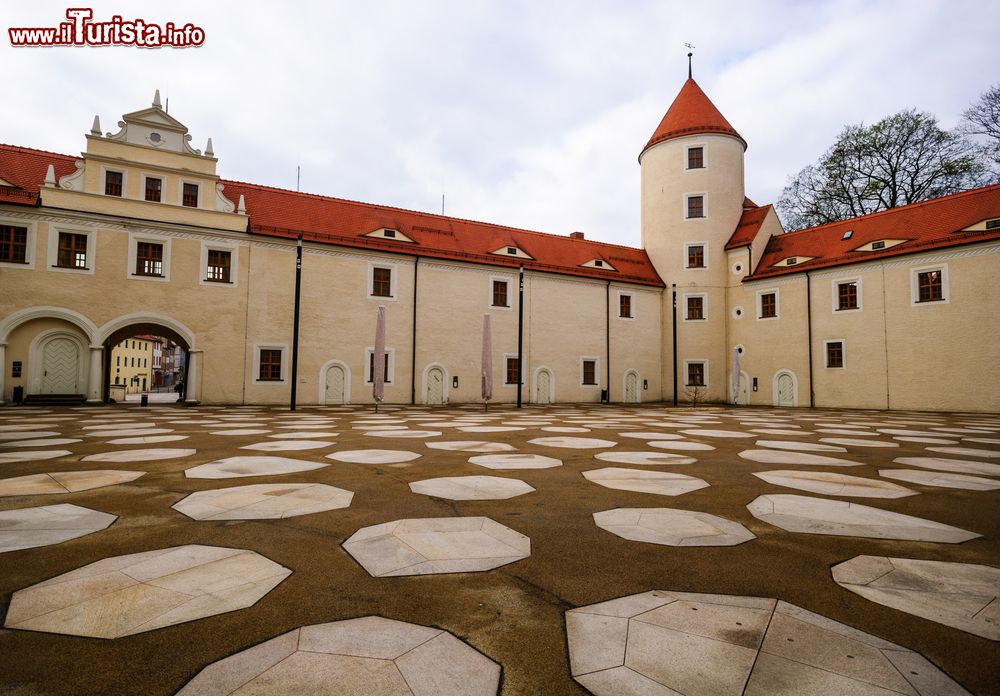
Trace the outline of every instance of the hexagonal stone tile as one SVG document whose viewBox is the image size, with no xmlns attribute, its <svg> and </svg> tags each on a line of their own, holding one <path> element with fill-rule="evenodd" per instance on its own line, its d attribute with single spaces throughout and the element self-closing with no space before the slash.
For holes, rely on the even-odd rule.
<svg viewBox="0 0 1000 696">
<path fill-rule="evenodd" d="M 24 461 L 34 461 L 50 459 L 71 455 L 73 453 L 68 450 L 32 450 L 28 451 L 0 452 L 0 464 L 21 462 Z"/>
<path fill-rule="evenodd" d="M 832 568 L 833 579 L 841 586 L 871 601 L 917 616 L 995 641 L 1000 641 L 1000 604 L 996 601 L 1000 593 L 1000 568 L 982 565 L 864 555 L 855 557 Z"/>
<path fill-rule="evenodd" d="M 828 444 L 818 444 L 809 442 L 795 441 L 759 440 L 755 442 L 756 446 L 774 449 L 797 451 L 814 451 L 837 452 L 846 452 L 847 448 Z"/>
<path fill-rule="evenodd" d="M 675 496 L 703 488 L 708 487 L 708 483 L 701 479 L 676 473 L 610 467 L 583 472 L 583 476 L 590 481 L 608 488 L 638 492 Z"/>
<path fill-rule="evenodd" d="M 425 443 L 427 447 L 434 449 L 449 451 L 480 452 L 486 453 L 493 452 L 502 452 L 516 450 L 513 446 L 505 443 L 482 441 L 440 441 Z"/>
<path fill-rule="evenodd" d="M 476 465 L 495 470 L 542 469 L 562 466 L 562 460 L 537 454 L 523 453 L 511 453 L 513 454 L 481 455 L 470 457 L 469 462 Z"/>
<path fill-rule="evenodd" d="M 589 449 L 615 447 L 617 443 L 612 441 L 594 438 L 575 437 L 567 436 L 554 436 L 533 439 L 529 441 L 532 444 L 551 447 L 577 449 Z"/>
<path fill-rule="evenodd" d="M 760 496 L 746 506 L 755 517 L 787 531 L 815 534 L 950 543 L 960 543 L 982 535 L 936 522 L 849 502 L 786 494 Z"/>
<path fill-rule="evenodd" d="M 717 449 L 714 446 L 704 443 L 684 441 L 662 440 L 648 441 L 646 445 L 658 448 L 683 451 L 709 451 Z"/>
<path fill-rule="evenodd" d="M 747 438 L 754 437 L 754 434 L 740 431 L 712 429 L 689 429 L 680 431 L 686 434 L 699 437 L 734 438 Z"/>
<path fill-rule="evenodd" d="M 388 430 L 368 431 L 364 433 L 367 436 L 386 438 L 419 438 L 436 437 L 442 434 L 440 431 L 428 431 L 403 429 L 401 430 Z"/>
<path fill-rule="evenodd" d="M 883 481 L 829 472 L 815 471 L 778 470 L 765 472 L 755 472 L 753 475 L 771 484 L 828 495 L 851 497 L 867 497 L 891 499 L 917 495 L 916 492 L 901 486 Z"/>
<path fill-rule="evenodd" d="M 42 438 L 40 439 L 24 439 L 0 443 L 0 447 L 41 447 L 48 446 L 52 447 L 70 444 L 74 444 L 83 441 L 76 438 Z"/>
<path fill-rule="evenodd" d="M 183 435 L 152 435 L 150 436 L 128 437 L 109 440 L 106 444 L 119 445 L 146 444 L 152 444 L 177 441 L 188 439 L 189 436 Z"/>
<path fill-rule="evenodd" d="M 534 488 L 521 480 L 490 476 L 464 476 L 462 477 L 442 477 L 413 482 L 409 484 L 410 489 L 416 493 L 453 500 L 494 500 L 507 499 L 534 492 Z"/>
<path fill-rule="evenodd" d="M 326 458 L 346 463 L 369 464 L 382 464 L 401 463 L 411 461 L 423 456 L 414 452 L 398 450 L 372 449 L 340 451 L 326 455 Z"/>
<path fill-rule="evenodd" d="M 933 457 L 901 457 L 893 460 L 894 463 L 906 466 L 913 466 L 921 468 L 959 473 L 964 473 L 988 476 L 1000 476 L 1000 465 L 984 462 Z"/>
<path fill-rule="evenodd" d="M 90 534 L 105 529 L 116 520 L 118 516 L 71 504 L 54 505 L 19 509 L 0 512 L 0 553 L 56 544 Z"/>
<path fill-rule="evenodd" d="M 57 494 L 77 492 L 129 482 L 143 476 L 146 472 L 134 471 L 104 470 L 53 472 L 28 475 L 0 480 L 0 497 L 11 496 Z"/>
<path fill-rule="evenodd" d="M 756 537 L 741 524 L 708 513 L 666 508 L 619 508 L 593 514 L 596 525 L 625 539 L 671 546 L 727 546 L 741 544 Z"/>
<path fill-rule="evenodd" d="M 146 449 L 125 450 L 84 456 L 83 461 L 109 462 L 128 462 L 153 461 L 191 456 L 196 453 L 196 449 L 168 448 L 152 448 Z"/>
<path fill-rule="evenodd" d="M 342 545 L 371 575 L 378 577 L 484 571 L 526 558 L 530 555 L 530 539 L 486 517 L 454 517 L 450 518 L 404 519 L 360 529 Z"/>
<path fill-rule="evenodd" d="M 196 492 L 191 494 L 171 507 L 196 520 L 279 519 L 349 507 L 353 496 L 353 492 L 323 484 L 291 483 L 287 484 L 260 484 Z"/>
<path fill-rule="evenodd" d="M 968 694 L 963 688 L 917 653 L 779 600 L 751 597 L 654 591 L 625 597 L 568 611 L 566 621 L 572 677 L 597 696 L 701 694 L 715 696 L 780 696 L 796 694 L 915 694 L 919 696 Z"/>
<path fill-rule="evenodd" d="M 671 465 L 671 466 L 692 464 L 698 462 L 696 458 L 671 453 L 638 451 L 616 451 L 614 452 L 603 452 L 596 454 L 595 458 L 601 461 L 647 466 Z"/>
<path fill-rule="evenodd" d="M 260 451 L 296 451 L 318 449 L 332 446 L 337 443 L 331 441 L 309 440 L 294 439 L 292 440 L 278 440 L 256 443 L 240 447 L 240 449 Z"/>
<path fill-rule="evenodd" d="M 116 638 L 232 611 L 251 606 L 288 576 L 292 571 L 252 551 L 201 545 L 187 545 L 103 559 L 14 593 L 4 625 L 8 628 L 103 638 Z"/>
<path fill-rule="evenodd" d="M 329 464 L 283 457 L 271 456 L 238 456 L 224 459 L 190 468 L 185 471 L 186 477 L 191 478 L 217 479 L 271 475 L 281 475 L 312 470 L 329 466 Z"/>
<path fill-rule="evenodd" d="M 500 666 L 444 630 L 372 616 L 302 627 L 210 665 L 178 692 L 178 696 L 199 696 L 205 694 L 336 694 L 346 696 L 368 696 L 374 694 L 465 696 L 494 696 L 499 688 Z"/>
<path fill-rule="evenodd" d="M 790 451 L 767 449 L 769 450 L 745 450 L 738 453 L 741 458 L 760 463 L 773 464 L 783 464 L 829 466 L 843 467 L 860 466 L 862 463 L 833 457 Z"/>
<path fill-rule="evenodd" d="M 879 475 L 886 478 L 929 486 L 983 491 L 1000 489 L 1000 480 L 964 474 L 918 470 L 896 469 L 879 469 Z"/>
</svg>

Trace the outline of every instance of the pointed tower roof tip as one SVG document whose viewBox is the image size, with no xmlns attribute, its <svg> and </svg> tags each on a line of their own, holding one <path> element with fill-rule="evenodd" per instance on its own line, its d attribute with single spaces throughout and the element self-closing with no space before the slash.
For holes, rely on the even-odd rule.
<svg viewBox="0 0 1000 696">
<path fill-rule="evenodd" d="M 741 141 L 745 150 L 748 144 L 729 123 L 696 82 L 689 76 L 650 139 L 644 148 L 643 152 L 657 143 L 670 139 L 689 135 L 709 133 L 732 136 Z"/>
<path fill-rule="evenodd" d="M 162 108 L 161 100 L 160 95 L 160 90 L 156 88 L 153 101 L 152 106 L 156 108 Z"/>
</svg>

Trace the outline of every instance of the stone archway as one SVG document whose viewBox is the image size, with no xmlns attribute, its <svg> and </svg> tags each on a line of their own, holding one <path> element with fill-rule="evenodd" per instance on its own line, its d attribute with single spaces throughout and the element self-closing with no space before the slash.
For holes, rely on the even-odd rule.
<svg viewBox="0 0 1000 696">
<path fill-rule="evenodd" d="M 103 352 L 101 388 L 101 400 L 108 402 L 112 380 L 112 349 L 126 339 L 142 335 L 152 335 L 166 338 L 175 343 L 181 348 L 184 359 L 184 366 L 181 375 L 183 402 L 193 404 L 200 402 L 201 380 L 201 350 L 196 347 L 194 334 L 188 327 L 168 316 L 154 313 L 132 313 L 109 321 L 97 330 Z"/>
</svg>

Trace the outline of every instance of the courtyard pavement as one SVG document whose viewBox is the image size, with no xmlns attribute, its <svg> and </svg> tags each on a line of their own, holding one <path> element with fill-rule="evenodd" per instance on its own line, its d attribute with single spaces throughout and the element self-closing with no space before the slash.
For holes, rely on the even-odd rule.
<svg viewBox="0 0 1000 696">
<path fill-rule="evenodd" d="M 0 694 L 686 694 L 1000 694 L 1000 415 L 757 408 L 569 405 L 542 407 L 370 407 L 196 407 L 127 404 L 106 407 L 0 408 Z"/>
</svg>

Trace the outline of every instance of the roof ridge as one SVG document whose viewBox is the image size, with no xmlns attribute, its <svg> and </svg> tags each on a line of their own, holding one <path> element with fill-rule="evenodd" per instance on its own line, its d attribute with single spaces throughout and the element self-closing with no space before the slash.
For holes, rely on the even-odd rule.
<svg viewBox="0 0 1000 696">
<path fill-rule="evenodd" d="M 858 220 L 867 219 L 888 214 L 929 205 L 967 195 L 984 192 L 989 189 L 1000 189 L 1000 183 L 964 190 L 942 196 L 882 210 L 842 220 L 825 223 L 815 226 L 784 232 L 780 237 L 818 230 L 828 227 L 852 222 Z"/>
<path fill-rule="evenodd" d="M 371 208 L 378 208 L 425 216 L 435 219 L 461 222 L 488 226 L 515 232 L 587 243 L 608 247 L 638 251 L 643 248 L 587 239 L 581 240 L 564 235 L 520 228 L 487 221 L 445 215 L 395 206 L 368 202 L 314 193 L 295 191 L 279 187 L 240 181 L 232 179 L 220 178 L 220 182 L 224 184 L 230 183 L 262 190 L 267 190 L 315 199 L 332 201 Z"/>
</svg>

